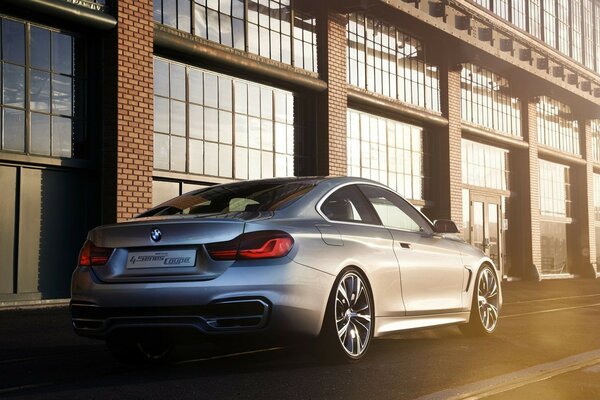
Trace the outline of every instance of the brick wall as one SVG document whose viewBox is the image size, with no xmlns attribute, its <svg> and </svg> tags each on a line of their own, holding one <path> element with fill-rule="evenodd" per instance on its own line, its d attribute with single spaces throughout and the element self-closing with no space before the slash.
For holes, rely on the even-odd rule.
<svg viewBox="0 0 600 400">
<path fill-rule="evenodd" d="M 449 174 L 449 179 L 450 213 L 449 217 L 454 221 L 462 228 L 463 223 L 462 208 L 462 170 L 461 147 L 462 126 L 461 109 L 461 92 L 460 69 L 456 68 L 452 68 L 448 70 L 448 106 L 447 115 L 449 122 L 448 130 L 449 152 L 449 162 L 448 166 Z"/>
<path fill-rule="evenodd" d="M 321 16 L 320 27 L 321 38 L 318 37 L 319 59 L 322 63 L 320 69 L 321 78 L 327 82 L 328 88 L 321 101 L 324 106 L 323 115 L 319 124 L 319 143 L 327 150 L 320 154 L 319 173 L 335 176 L 342 176 L 347 175 L 346 125 L 347 121 L 347 89 L 346 66 L 347 61 L 346 42 L 346 16 L 325 11 Z"/>
<path fill-rule="evenodd" d="M 462 201 L 462 175 L 461 152 L 461 139 L 462 133 L 461 110 L 460 66 L 446 66 L 440 68 L 442 112 L 448 120 L 448 126 L 431 132 L 435 137 L 431 140 L 435 143 L 432 160 L 432 191 L 431 195 L 435 205 L 428 213 L 432 219 L 452 219 L 457 225 L 459 229 L 463 230 Z"/>
<path fill-rule="evenodd" d="M 152 201 L 153 136 L 153 0 L 118 0 L 117 5 L 117 40 L 118 44 L 117 57 L 117 146 L 116 218 L 120 221 L 127 219 L 149 207 Z"/>
<path fill-rule="evenodd" d="M 537 274 L 541 273 L 541 246 L 540 223 L 540 209 L 538 145 L 537 116 L 536 103 L 533 99 L 528 100 L 524 99 L 523 104 L 524 135 L 529 143 L 529 147 L 526 160 L 524 160 L 529 173 L 528 180 L 524 173 L 522 176 L 517 170 L 514 175 L 519 175 L 524 181 L 525 214 L 522 223 L 523 240 L 525 265 L 523 266 L 525 275 L 530 277 L 537 278 L 536 272 L 533 267 L 537 268 Z M 516 228 L 519 229 L 519 225 L 513 224 Z"/>
</svg>

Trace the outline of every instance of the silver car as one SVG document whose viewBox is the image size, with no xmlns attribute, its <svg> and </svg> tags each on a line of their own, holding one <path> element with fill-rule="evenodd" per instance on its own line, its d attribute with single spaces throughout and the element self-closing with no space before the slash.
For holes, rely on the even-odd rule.
<svg viewBox="0 0 600 400">
<path fill-rule="evenodd" d="M 127 222 L 98 227 L 90 231 L 72 278 L 71 314 L 75 333 L 105 340 L 115 356 L 126 361 L 164 359 L 173 347 L 188 338 L 215 341 L 225 338 L 266 338 L 275 342 L 310 337 L 333 359 L 353 361 L 365 355 L 373 338 L 402 330 L 456 324 L 467 334 L 490 335 L 496 328 L 502 300 L 498 273 L 490 258 L 458 237 L 455 223 L 447 220 L 432 222 L 403 198 L 385 186 L 365 179 L 343 177 L 339 178 L 289 178 L 249 181 L 220 185 L 187 193 L 157 206 Z"/>
</svg>

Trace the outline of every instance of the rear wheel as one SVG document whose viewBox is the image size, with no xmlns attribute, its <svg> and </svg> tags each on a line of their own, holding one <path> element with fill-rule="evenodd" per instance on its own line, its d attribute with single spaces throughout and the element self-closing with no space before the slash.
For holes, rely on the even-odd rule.
<svg viewBox="0 0 600 400">
<path fill-rule="evenodd" d="M 479 271 L 476 278 L 469 323 L 458 326 L 464 334 L 474 336 L 481 336 L 493 333 L 496 329 L 499 316 L 500 292 L 500 288 L 496 273 L 491 266 L 485 265 Z"/>
<path fill-rule="evenodd" d="M 119 361 L 126 364 L 156 364 L 169 362 L 173 351 L 173 344 L 158 338 L 138 340 L 115 338 L 110 338 L 106 343 L 109 350 L 114 357 Z"/>
<path fill-rule="evenodd" d="M 320 339 L 321 343 L 321 355 L 328 361 L 338 362 L 343 361 L 350 362 L 359 360 L 365 355 L 373 337 L 374 319 L 374 310 L 371 292 L 364 276 L 357 269 L 351 268 L 344 271 L 335 282 L 333 290 L 330 296 Z"/>
</svg>

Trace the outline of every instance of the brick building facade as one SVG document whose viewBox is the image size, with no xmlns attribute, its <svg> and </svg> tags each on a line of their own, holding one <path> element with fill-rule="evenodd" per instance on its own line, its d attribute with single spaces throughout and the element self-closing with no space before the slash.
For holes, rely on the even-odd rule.
<svg viewBox="0 0 600 400">
<path fill-rule="evenodd" d="M 195 188 L 237 180 L 298 175 L 353 175 L 380 181 L 398 191 L 432 219 L 451 218 L 461 227 L 464 239 L 491 255 L 505 278 L 597 277 L 600 242 L 600 127 L 600 0 L 560 0 L 540 3 L 533 0 L 416 1 L 210 0 L 57 0 L 53 1 L 5 0 L 0 5 L 2 84 L 0 162 L 1 205 L 0 210 L 0 302 L 67 297 L 70 273 L 86 231 L 97 224 L 126 220 L 154 204 Z"/>
</svg>

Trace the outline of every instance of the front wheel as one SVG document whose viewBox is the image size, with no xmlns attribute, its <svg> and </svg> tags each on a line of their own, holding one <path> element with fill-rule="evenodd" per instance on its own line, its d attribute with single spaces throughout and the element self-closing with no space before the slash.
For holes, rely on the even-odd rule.
<svg viewBox="0 0 600 400">
<path fill-rule="evenodd" d="M 321 355 L 330 361 L 344 361 L 348 362 L 357 361 L 365 355 L 372 339 L 374 327 L 374 310 L 371 292 L 366 280 L 360 271 L 351 267 L 343 272 L 336 281 L 330 296 L 320 339 L 322 344 L 322 350 Z"/>
<path fill-rule="evenodd" d="M 469 323 L 458 326 L 464 334 L 474 336 L 481 336 L 490 334 L 494 332 L 497 326 L 499 316 L 500 296 L 500 288 L 496 273 L 491 266 L 485 265 L 479 271 L 476 278 Z"/>
</svg>

